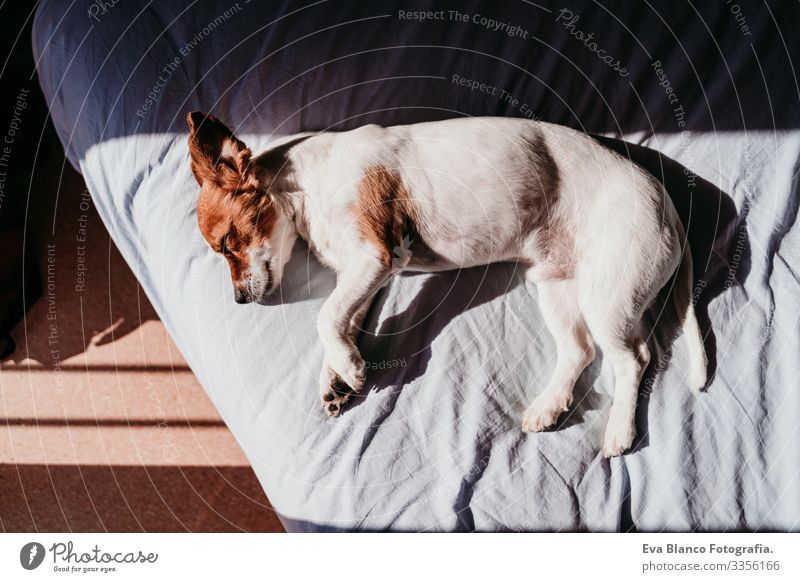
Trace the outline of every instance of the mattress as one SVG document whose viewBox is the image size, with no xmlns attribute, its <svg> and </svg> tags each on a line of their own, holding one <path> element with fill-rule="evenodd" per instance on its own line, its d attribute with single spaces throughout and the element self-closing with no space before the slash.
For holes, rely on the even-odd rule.
<svg viewBox="0 0 800 582">
<path fill-rule="evenodd" d="M 288 531 L 463 531 L 798 530 L 800 521 L 800 363 L 800 248 L 798 160 L 800 153 L 800 86 L 792 64 L 800 61 L 797 3 L 575 2 L 520 1 L 447 3 L 430 0 L 370 2 L 209 0 L 190 2 L 43 0 L 36 13 L 33 40 L 38 76 L 68 159 L 82 174 L 101 217 L 175 341 L 246 454 Z M 600 444 L 611 398 L 613 373 L 600 354 L 575 385 L 575 404 L 553 432 L 525 435 L 520 429 L 522 411 L 544 386 L 555 365 L 555 347 L 517 265 L 501 264 L 436 274 L 402 274 L 377 295 L 358 342 L 370 367 L 366 391 L 337 419 L 324 418 L 316 389 L 323 352 L 315 330 L 316 315 L 336 280 L 302 244 L 296 248 L 279 291 L 269 305 L 235 305 L 227 266 L 203 241 L 196 224 L 197 186 L 190 172 L 185 117 L 192 110 L 209 111 L 224 121 L 255 151 L 277 138 L 306 130 L 347 130 L 369 123 L 392 125 L 463 116 L 516 116 L 555 122 L 586 131 L 641 164 L 663 181 L 687 229 L 695 266 L 695 300 L 711 361 L 712 379 L 705 394 L 690 394 L 684 380 L 689 357 L 684 341 L 667 342 L 670 318 L 654 307 L 645 315 L 653 357 L 640 388 L 635 448 L 621 458 L 602 459 Z"/>
</svg>

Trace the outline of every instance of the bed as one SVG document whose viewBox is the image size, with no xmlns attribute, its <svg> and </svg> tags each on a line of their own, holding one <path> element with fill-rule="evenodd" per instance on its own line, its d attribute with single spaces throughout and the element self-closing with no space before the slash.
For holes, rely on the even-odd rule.
<svg viewBox="0 0 800 582">
<path fill-rule="evenodd" d="M 105 225 L 182 352 L 246 454 L 288 531 L 577 531 L 800 530 L 800 363 L 800 246 L 798 161 L 800 157 L 800 86 L 793 64 L 800 61 L 800 46 L 791 25 L 800 17 L 797 3 L 558 2 L 516 0 L 451 4 L 429 0 L 379 2 L 207 0 L 190 2 L 43 0 L 36 11 L 33 40 L 38 76 L 69 161 L 81 172 Z M 523 435 L 520 413 L 545 384 L 554 366 L 555 348 L 517 266 L 509 263 L 446 273 L 401 275 L 377 296 L 359 342 L 370 367 L 367 390 L 337 419 L 326 419 L 319 406 L 316 380 L 322 357 L 314 320 L 335 279 L 302 245 L 296 248 L 277 297 L 267 306 L 234 304 L 226 265 L 208 249 L 196 226 L 197 187 L 188 164 L 186 113 L 195 109 L 212 112 L 256 150 L 278 137 L 305 130 L 347 130 L 368 123 L 391 125 L 462 116 L 512 116 L 534 118 L 579 128 L 635 160 L 664 181 L 688 231 L 695 267 L 695 297 L 714 376 L 705 394 L 691 395 L 684 380 L 688 354 L 681 338 L 671 344 L 664 338 L 670 317 L 650 309 L 652 361 L 642 383 L 634 450 L 608 461 L 598 452 L 611 396 L 612 371 L 600 355 L 578 380 L 574 407 L 553 432 Z"/>
</svg>

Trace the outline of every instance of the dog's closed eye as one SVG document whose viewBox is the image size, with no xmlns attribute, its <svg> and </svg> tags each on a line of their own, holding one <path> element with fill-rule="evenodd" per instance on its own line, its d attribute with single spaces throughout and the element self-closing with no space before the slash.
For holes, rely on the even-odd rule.
<svg viewBox="0 0 800 582">
<path fill-rule="evenodd" d="M 228 234 L 225 234 L 222 238 L 220 242 L 220 251 L 224 256 L 228 256 L 232 253 L 231 252 L 227 245 Z"/>
</svg>

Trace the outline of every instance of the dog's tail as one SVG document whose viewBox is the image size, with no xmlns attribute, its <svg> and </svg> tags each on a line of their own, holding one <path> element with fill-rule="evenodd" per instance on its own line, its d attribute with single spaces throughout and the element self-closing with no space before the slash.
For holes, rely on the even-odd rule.
<svg viewBox="0 0 800 582">
<path fill-rule="evenodd" d="M 684 241 L 684 248 L 673 291 L 673 301 L 684 335 L 687 339 L 690 356 L 690 366 L 688 376 L 688 381 L 691 389 L 695 391 L 701 390 L 706 386 L 708 363 L 703 338 L 697 319 L 694 306 L 693 289 L 693 263 L 688 241 Z"/>
</svg>

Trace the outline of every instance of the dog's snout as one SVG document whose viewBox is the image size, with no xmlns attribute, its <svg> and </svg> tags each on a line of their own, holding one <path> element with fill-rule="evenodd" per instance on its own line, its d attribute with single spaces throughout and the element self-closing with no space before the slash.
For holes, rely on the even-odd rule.
<svg viewBox="0 0 800 582">
<path fill-rule="evenodd" d="M 246 293 L 238 287 L 234 287 L 234 296 L 235 302 L 239 304 L 243 304 L 248 303 L 249 299 Z"/>
</svg>

